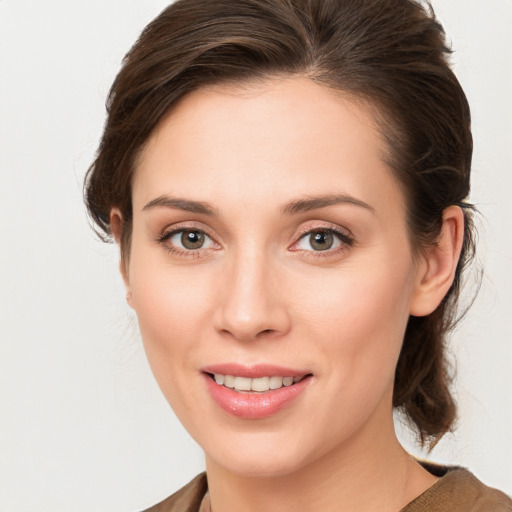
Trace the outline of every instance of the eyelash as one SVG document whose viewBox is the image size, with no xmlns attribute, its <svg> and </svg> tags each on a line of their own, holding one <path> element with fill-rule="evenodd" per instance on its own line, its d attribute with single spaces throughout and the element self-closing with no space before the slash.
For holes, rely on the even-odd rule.
<svg viewBox="0 0 512 512">
<path fill-rule="evenodd" d="M 292 247 L 300 243 L 302 240 L 315 233 L 331 234 L 340 242 L 340 246 L 333 249 L 329 249 L 321 251 L 298 249 L 293 249 L 294 251 L 307 252 L 309 257 L 320 258 L 331 257 L 345 251 L 353 246 L 355 242 L 353 236 L 342 230 L 334 226 L 330 226 L 320 225 L 321 226 L 310 227 L 306 228 L 300 232 L 297 240 Z"/>
<path fill-rule="evenodd" d="M 175 235 L 187 232 L 196 232 L 202 234 L 213 242 L 213 244 L 218 245 L 208 233 L 203 229 L 192 226 L 179 226 L 169 231 L 164 232 L 156 241 L 163 246 L 170 253 L 178 256 L 196 258 L 203 257 L 209 255 L 211 250 L 210 248 L 188 249 L 184 249 L 168 243 Z M 205 251 L 209 251 L 206 254 Z"/>
<path fill-rule="evenodd" d="M 300 249 L 290 249 L 291 251 L 296 252 L 308 253 L 309 257 L 319 258 L 332 256 L 346 250 L 354 245 L 355 241 L 353 237 L 340 229 L 333 226 L 327 226 L 323 225 L 315 227 L 308 227 L 299 232 L 297 239 L 292 245 L 292 247 L 298 244 L 307 237 L 315 233 L 331 234 L 340 242 L 340 246 L 333 249 L 319 251 Z M 210 255 L 212 248 L 186 249 L 182 249 L 174 245 L 167 243 L 177 234 L 188 232 L 196 232 L 202 234 L 210 240 L 213 244 L 218 245 L 208 233 L 203 229 L 192 226 L 179 226 L 169 231 L 165 232 L 156 239 L 157 243 L 161 244 L 170 253 L 178 256 L 196 258 L 200 258 Z"/>
</svg>

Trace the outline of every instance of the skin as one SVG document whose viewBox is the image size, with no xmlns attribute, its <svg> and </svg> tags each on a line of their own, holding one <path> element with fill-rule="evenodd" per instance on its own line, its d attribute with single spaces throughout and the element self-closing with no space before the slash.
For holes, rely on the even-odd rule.
<svg viewBox="0 0 512 512">
<path fill-rule="evenodd" d="M 424 315 L 433 311 L 450 286 L 460 250 L 463 224 L 462 212 L 454 206 L 446 210 L 440 243 L 414 257 L 407 233 L 404 194 L 382 158 L 386 150 L 367 106 L 299 76 L 250 85 L 201 89 L 185 97 L 156 128 L 138 161 L 133 186 L 133 233 L 130 253 L 122 268 L 129 303 L 136 311 L 149 362 L 163 393 L 188 431 L 205 451 L 212 510 L 278 511 L 325 510 L 391 511 L 400 509 L 436 481 L 405 453 L 396 439 L 392 418 L 393 377 L 409 314 Z M 287 407 L 267 418 L 251 420 L 236 417 L 219 408 L 206 390 L 203 366 L 222 363 L 237 363 L 247 366 L 264 363 L 300 369 L 313 375 L 305 391 Z M 180 234 L 161 240 L 168 232 L 183 229 L 206 232 L 205 246 L 195 251 L 180 246 Z M 318 251 L 312 246 L 309 232 L 334 228 L 343 233 L 330 250 Z M 303 211 L 286 211 L 286 205 L 308 198 L 344 196 L 341 202 Z M 168 198 L 206 203 L 211 212 L 188 211 Z M 110 222 L 117 240 L 120 236 L 121 215 L 113 208 Z"/>
</svg>

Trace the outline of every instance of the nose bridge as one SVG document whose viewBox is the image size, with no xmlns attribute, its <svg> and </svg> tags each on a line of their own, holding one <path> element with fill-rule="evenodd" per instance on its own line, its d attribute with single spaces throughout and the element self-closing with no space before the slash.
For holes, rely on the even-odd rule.
<svg viewBox="0 0 512 512">
<path fill-rule="evenodd" d="M 238 339 L 245 340 L 254 338 L 261 333 L 285 333 L 289 327 L 289 321 L 288 314 L 279 293 L 279 270 L 272 258 L 260 247 L 252 244 L 238 250 L 228 258 L 227 268 L 225 269 L 224 290 L 219 306 L 217 327 L 220 331 L 228 332 Z"/>
</svg>

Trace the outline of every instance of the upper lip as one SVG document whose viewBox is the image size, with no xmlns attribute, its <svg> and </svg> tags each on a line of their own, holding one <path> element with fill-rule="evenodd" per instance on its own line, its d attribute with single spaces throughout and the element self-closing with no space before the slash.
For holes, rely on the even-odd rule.
<svg viewBox="0 0 512 512">
<path fill-rule="evenodd" d="M 268 376 L 295 377 L 307 375 L 312 372 L 305 370 L 268 364 L 244 365 L 233 363 L 220 363 L 222 364 L 207 365 L 200 370 L 205 373 L 237 376 L 249 378 L 258 378 Z"/>
</svg>

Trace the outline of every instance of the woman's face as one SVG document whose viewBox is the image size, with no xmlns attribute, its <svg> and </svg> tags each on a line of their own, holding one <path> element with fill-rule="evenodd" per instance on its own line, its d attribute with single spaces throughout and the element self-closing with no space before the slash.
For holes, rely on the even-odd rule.
<svg viewBox="0 0 512 512">
<path fill-rule="evenodd" d="M 126 278 L 130 303 L 136 312 L 150 364 L 163 393 L 182 422 L 205 451 L 208 461 L 240 474 L 265 476 L 288 474 L 330 454 L 353 454 L 388 438 L 392 430 L 392 393 L 394 373 L 418 280 L 407 234 L 403 194 L 383 160 L 385 148 L 367 107 L 305 78 L 288 78 L 242 87 L 227 86 L 199 90 L 183 99 L 155 130 L 138 162 L 133 187 L 133 236 Z"/>
</svg>

